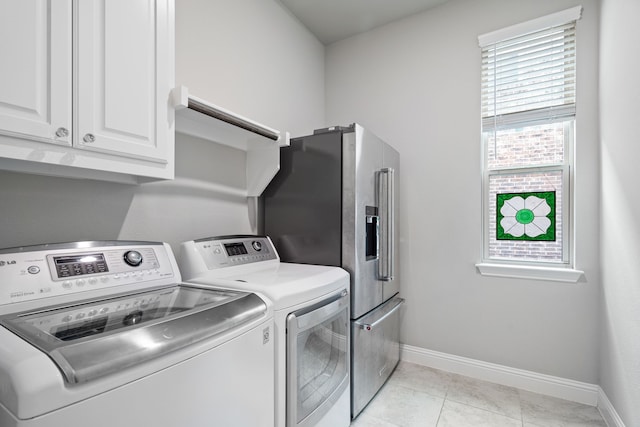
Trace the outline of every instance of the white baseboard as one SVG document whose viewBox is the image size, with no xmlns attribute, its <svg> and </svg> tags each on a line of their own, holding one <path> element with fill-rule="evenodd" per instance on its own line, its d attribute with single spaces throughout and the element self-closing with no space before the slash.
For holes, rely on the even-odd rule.
<svg viewBox="0 0 640 427">
<path fill-rule="evenodd" d="M 609 427 L 626 427 L 613 406 L 600 386 L 592 384 L 538 373 L 477 360 L 421 348 L 404 344 L 401 344 L 401 360 L 429 367 L 486 381 L 546 395 L 593 406 L 597 406 L 605 421 Z"/>
<path fill-rule="evenodd" d="M 625 427 L 624 423 L 602 389 L 599 386 L 598 408 L 605 421 L 609 427 Z"/>
<path fill-rule="evenodd" d="M 477 360 L 406 345 L 401 345 L 401 360 L 418 364 L 486 381 L 559 398 L 593 406 L 597 406 L 600 386 L 514 368 Z"/>
</svg>

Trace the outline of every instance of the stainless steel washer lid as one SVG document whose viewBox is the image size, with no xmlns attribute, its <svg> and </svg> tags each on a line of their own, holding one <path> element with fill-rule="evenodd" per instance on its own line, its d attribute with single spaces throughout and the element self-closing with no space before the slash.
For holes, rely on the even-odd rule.
<svg viewBox="0 0 640 427">
<path fill-rule="evenodd" d="M 57 365 L 69 385 L 83 383 L 163 355 L 225 332 L 267 314 L 267 304 L 255 294 L 229 290 L 205 289 L 193 286 L 177 285 L 113 298 L 92 300 L 70 306 L 46 308 L 42 310 L 7 315 L 0 318 L 0 324 L 47 354 Z"/>
</svg>

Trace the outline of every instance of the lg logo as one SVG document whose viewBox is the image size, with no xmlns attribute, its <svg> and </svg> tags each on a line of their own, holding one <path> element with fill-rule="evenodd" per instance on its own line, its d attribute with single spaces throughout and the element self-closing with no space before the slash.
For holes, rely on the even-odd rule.
<svg viewBox="0 0 640 427">
<path fill-rule="evenodd" d="M 16 264 L 16 261 L 14 260 L 6 261 L 0 260 L 0 267 L 2 267 L 6 265 L 11 265 Z"/>
</svg>

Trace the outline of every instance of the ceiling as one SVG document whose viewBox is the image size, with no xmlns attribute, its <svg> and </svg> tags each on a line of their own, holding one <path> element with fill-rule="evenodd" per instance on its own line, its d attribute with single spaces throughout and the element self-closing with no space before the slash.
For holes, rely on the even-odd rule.
<svg viewBox="0 0 640 427">
<path fill-rule="evenodd" d="M 278 0 L 306 26 L 323 44 L 327 45 L 351 36 L 425 10 L 446 2 L 448 0 Z"/>
</svg>

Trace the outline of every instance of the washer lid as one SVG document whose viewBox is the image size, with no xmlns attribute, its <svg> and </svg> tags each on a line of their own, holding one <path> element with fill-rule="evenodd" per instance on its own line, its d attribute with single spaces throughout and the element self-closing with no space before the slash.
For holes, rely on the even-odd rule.
<svg viewBox="0 0 640 427">
<path fill-rule="evenodd" d="M 127 368 L 225 332 L 267 314 L 267 304 L 255 294 L 231 290 L 205 289 L 194 286 L 176 285 L 167 288 L 163 288 L 106 299 L 95 299 L 71 306 L 46 308 L 42 310 L 13 314 L 0 318 L 0 324 L 18 335 L 45 353 L 57 364 L 68 384 L 79 384 Z"/>
</svg>

